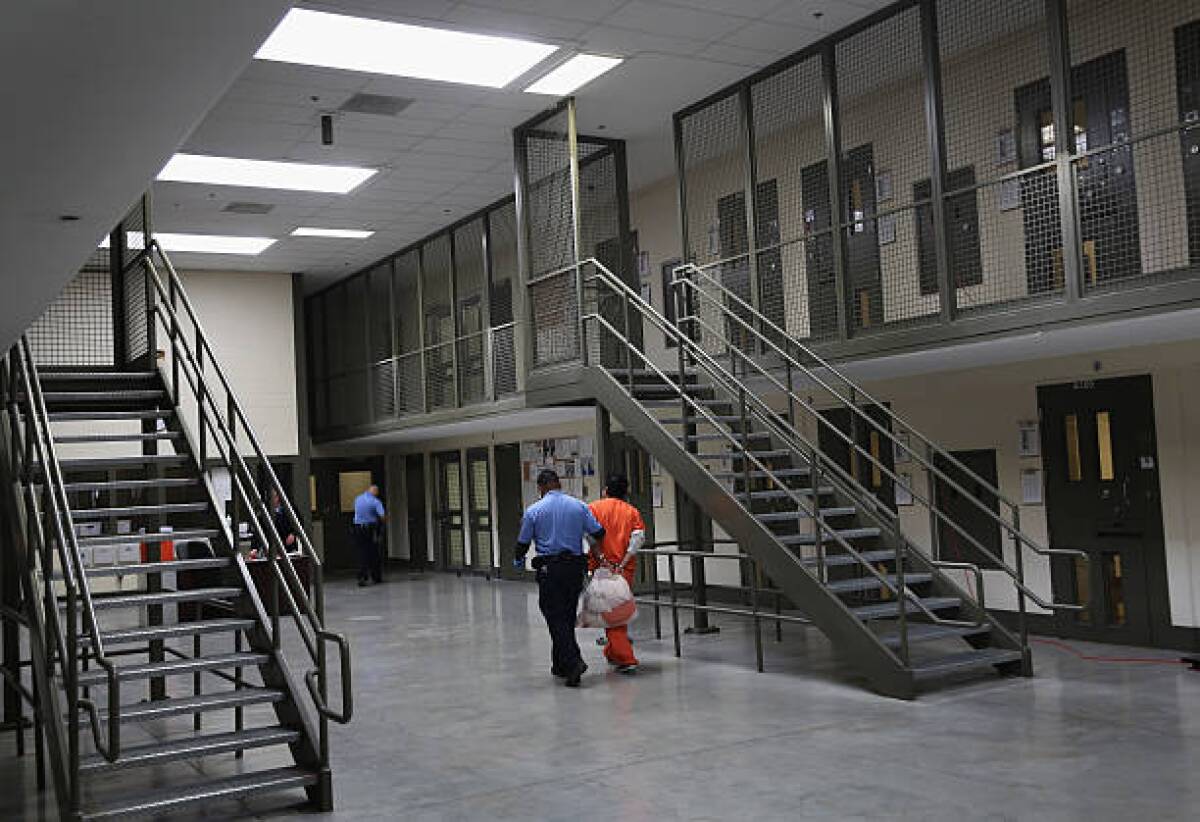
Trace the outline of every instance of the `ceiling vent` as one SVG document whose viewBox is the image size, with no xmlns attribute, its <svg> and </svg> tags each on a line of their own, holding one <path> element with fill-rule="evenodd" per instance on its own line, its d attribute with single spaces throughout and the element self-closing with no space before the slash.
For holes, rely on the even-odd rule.
<svg viewBox="0 0 1200 822">
<path fill-rule="evenodd" d="M 367 114 L 382 116 L 396 116 L 412 104 L 412 99 L 394 96 L 363 93 L 359 93 L 352 96 L 343 103 L 339 110 L 343 112 Z"/>
<path fill-rule="evenodd" d="M 250 215 L 262 215 L 270 212 L 275 208 L 273 204 L 260 203 L 240 201 L 235 201 L 229 203 L 222 208 L 222 212 L 228 213 Z"/>
</svg>

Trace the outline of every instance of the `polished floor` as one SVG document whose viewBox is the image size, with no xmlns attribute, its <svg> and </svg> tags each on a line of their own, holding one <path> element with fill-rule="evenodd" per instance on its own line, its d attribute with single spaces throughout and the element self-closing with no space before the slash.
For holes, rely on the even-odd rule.
<svg viewBox="0 0 1200 822">
<path fill-rule="evenodd" d="M 633 631 L 643 669 L 633 677 L 607 672 L 591 631 L 580 632 L 592 668 L 580 690 L 565 689 L 548 675 L 548 641 L 530 585 L 432 575 L 395 576 L 383 585 L 359 590 L 350 583 L 333 582 L 328 595 L 329 621 L 352 636 L 355 652 L 355 721 L 332 735 L 337 811 L 325 816 L 285 806 L 286 796 L 210 810 L 200 818 L 312 818 L 344 820 L 755 820 L 1193 820 L 1200 811 L 1200 674 L 1174 663 L 1172 653 L 1073 643 L 1036 645 L 1034 679 L 992 679 L 931 693 L 908 703 L 875 696 L 849 677 L 818 634 L 786 626 L 782 644 L 766 633 L 767 673 L 756 673 L 748 625 L 725 618 L 720 634 L 684 637 L 682 659 L 674 658 L 669 632 L 658 642 L 645 612 Z M 15 759 L 11 735 L 0 739 L 0 819 L 52 819 L 52 811 L 33 789 L 32 758 Z M 246 766 L 285 764 L 286 751 L 265 751 L 189 767 L 214 772 Z M 1137 661 L 1084 660 L 1076 653 Z"/>
</svg>

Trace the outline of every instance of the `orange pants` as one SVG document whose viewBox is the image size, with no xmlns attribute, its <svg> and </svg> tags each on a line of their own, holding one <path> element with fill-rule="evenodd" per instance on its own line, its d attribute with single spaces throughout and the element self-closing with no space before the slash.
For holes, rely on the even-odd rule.
<svg viewBox="0 0 1200 822">
<path fill-rule="evenodd" d="M 629 638 L 627 625 L 618 627 L 606 629 L 607 642 L 604 653 L 607 660 L 616 665 L 637 665 L 638 663 L 633 651 Z"/>
</svg>

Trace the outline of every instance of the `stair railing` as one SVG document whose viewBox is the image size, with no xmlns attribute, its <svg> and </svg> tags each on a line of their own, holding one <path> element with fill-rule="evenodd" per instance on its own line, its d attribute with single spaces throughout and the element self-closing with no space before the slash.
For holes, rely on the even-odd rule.
<svg viewBox="0 0 1200 822">
<path fill-rule="evenodd" d="M 1045 547 L 1020 529 L 1020 505 L 849 379 L 844 373 L 797 340 L 723 284 L 706 269 L 690 263 L 675 268 L 673 279 L 679 323 L 701 328 L 740 361 L 787 397 L 789 419 L 798 407 L 845 442 L 852 451 L 905 490 L 930 513 L 932 537 L 935 541 L 938 522 L 946 525 L 1009 576 L 1017 591 L 1022 644 L 1027 644 L 1026 598 L 1049 611 L 1082 611 L 1088 603 L 1062 603 L 1041 596 L 1024 582 L 1024 548 L 1044 557 L 1071 557 L 1089 560 L 1085 551 Z M 895 453 L 904 452 L 932 477 L 945 484 L 967 500 L 1011 538 L 1015 549 L 1015 568 L 996 555 L 936 502 L 931 479 L 929 493 L 925 495 L 851 437 L 824 419 L 811 400 L 796 393 L 796 375 L 824 390 L 837 406 L 850 412 L 853 423 L 869 425 Z M 703 316 L 705 304 L 715 316 L 749 336 L 754 346 L 780 357 L 786 383 L 756 357 L 731 341 Z M 1008 518 L 990 508 L 936 463 L 937 457 L 960 472 L 1010 512 Z M 863 405 L 879 409 L 887 425 L 865 412 Z M 799 352 L 812 366 L 793 355 L 792 350 Z"/>
<path fill-rule="evenodd" d="M 304 675 L 305 683 L 319 718 L 319 743 L 322 768 L 329 766 L 328 722 L 348 723 L 353 716 L 352 673 L 349 643 L 342 634 L 325 629 L 322 563 L 251 425 L 220 362 L 174 267 L 157 242 L 152 240 L 142 261 L 154 293 L 153 315 L 164 328 L 172 350 L 170 388 L 175 404 L 180 405 L 181 374 L 196 405 L 199 467 L 207 474 L 210 440 L 218 463 L 229 471 L 236 508 L 249 516 L 249 524 L 260 544 L 267 546 L 273 585 L 268 612 L 272 622 L 270 634 L 275 650 L 281 648 L 280 619 L 282 605 L 292 619 L 314 666 Z M 270 490 L 276 491 L 299 550 L 309 563 L 314 597 L 309 597 L 250 468 L 239 446 L 239 436 L 244 437 L 266 478 Z M 341 710 L 330 708 L 327 647 L 331 642 L 338 650 L 341 687 Z M 167 274 L 165 284 L 155 260 L 161 262 Z M 236 550 L 236 534 L 227 531 L 231 546 Z M 192 329 L 192 340 L 185 334 L 184 318 Z M 224 395 L 224 403 L 217 401 L 217 389 Z M 257 600 L 259 595 L 252 585 L 249 593 Z"/>
<path fill-rule="evenodd" d="M 63 770 L 68 794 L 60 799 L 72 809 L 80 806 L 80 711 L 87 713 L 96 751 L 109 763 L 118 760 L 121 744 L 120 680 L 116 668 L 106 654 L 77 538 L 36 365 L 27 339 L 24 335 L 7 354 L 4 363 L 5 404 L 9 412 L 14 476 L 20 478 L 26 511 L 27 542 L 30 562 L 36 559 L 42 583 L 41 607 L 47 634 L 43 639 L 48 656 L 57 656 L 67 707 L 66 763 Z M 80 692 L 78 681 L 81 668 L 90 660 L 105 670 L 107 719 L 102 724 L 95 701 Z M 60 615 L 56 583 L 62 583 L 65 612 Z M 42 722 L 60 723 L 62 718 L 49 716 L 42 710 Z M 80 655 L 80 626 L 89 648 Z M 55 574 L 55 559 L 61 576 Z M 53 668 L 53 657 L 46 662 Z"/>
<path fill-rule="evenodd" d="M 587 330 L 590 325 L 596 329 L 596 341 L 601 342 L 601 331 L 620 344 L 627 358 L 624 363 L 629 381 L 628 390 L 632 396 L 634 389 L 632 360 L 636 358 L 678 396 L 682 406 L 710 423 L 729 444 L 742 463 L 746 511 L 752 512 L 751 467 L 788 496 L 797 507 L 798 516 L 812 520 L 818 567 L 818 579 L 824 582 L 825 542 L 836 543 L 897 600 L 901 663 L 908 664 L 907 608 L 911 604 L 931 623 L 976 629 L 984 623 L 945 619 L 934 613 L 904 581 L 905 560 L 915 548 L 904 536 L 894 518 L 874 517 L 895 536 L 896 578 L 894 582 L 883 574 L 834 528 L 830 526 L 821 513 L 819 494 L 814 493 L 811 507 L 802 494 L 791 488 L 747 447 L 750 419 L 756 420 L 778 435 L 789 439 L 789 432 L 781 431 L 774 411 L 749 391 L 718 362 L 596 259 L 586 259 L 579 265 L 594 267 L 596 275 L 584 278 L 586 284 L 601 283 L 620 299 L 627 326 L 634 313 L 657 328 L 680 348 L 680 357 L 689 356 L 728 392 L 736 396 L 743 423 L 743 440 L 725 429 L 704 405 L 688 394 L 686 382 L 681 378 L 678 383 L 639 349 L 627 336 L 600 313 L 599 297 L 595 311 L 584 311 L 583 363 L 588 364 L 589 351 Z M 830 480 L 857 485 L 856 481 L 828 459 L 814 444 L 804 442 L 805 451 L 800 454 L 814 469 L 814 478 L 820 469 L 828 472 Z M 869 494 L 860 486 L 856 497 Z M 661 424 L 655 423 L 666 435 L 672 436 Z"/>
</svg>

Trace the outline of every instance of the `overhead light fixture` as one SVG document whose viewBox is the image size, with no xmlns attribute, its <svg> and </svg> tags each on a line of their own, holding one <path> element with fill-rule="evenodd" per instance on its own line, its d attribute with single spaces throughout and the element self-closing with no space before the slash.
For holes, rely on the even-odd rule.
<svg viewBox="0 0 1200 822">
<path fill-rule="evenodd" d="M 180 233 L 153 233 L 153 237 L 164 250 L 174 252 L 249 255 L 257 255 L 276 242 L 274 238 L 241 236 Z M 140 232 L 128 232 L 126 242 L 128 248 L 139 250 L 144 249 L 144 235 Z M 99 244 L 99 248 L 108 248 L 110 244 L 108 236 Z"/>
<path fill-rule="evenodd" d="M 476 34 L 293 8 L 287 14 L 255 55 L 256 59 L 498 88 L 505 86 L 555 52 L 556 46 L 503 37 Z"/>
<path fill-rule="evenodd" d="M 526 88 L 525 92 L 560 96 L 569 94 L 607 72 L 622 62 L 623 58 L 586 54 L 578 54 L 554 69 Z"/>
<path fill-rule="evenodd" d="M 246 159 L 180 153 L 173 156 L 158 175 L 157 180 L 166 181 L 344 194 L 352 190 L 377 173 L 376 169 L 344 166 Z"/>
<path fill-rule="evenodd" d="M 298 227 L 291 232 L 291 236 L 354 239 L 364 239 L 373 236 L 374 231 L 349 229 L 333 229 L 309 227 Z"/>
</svg>

